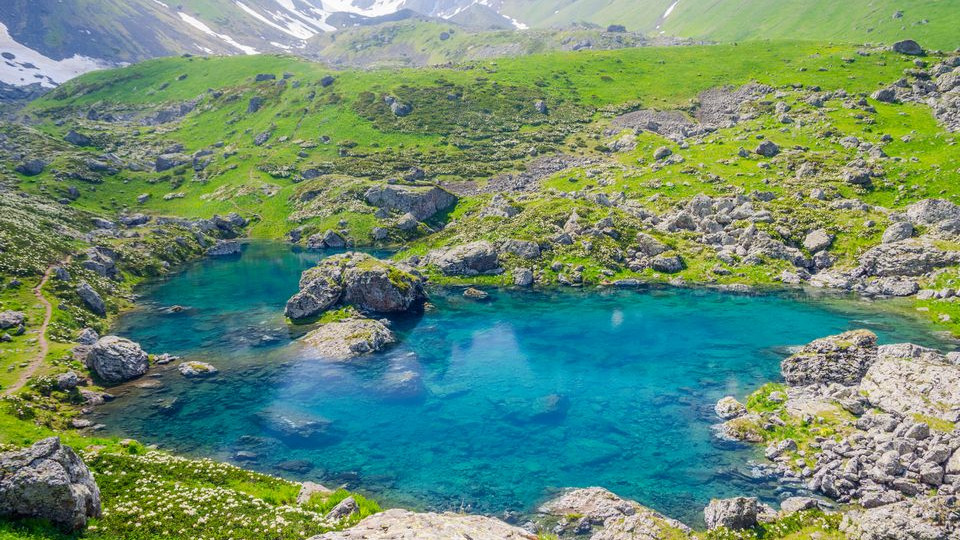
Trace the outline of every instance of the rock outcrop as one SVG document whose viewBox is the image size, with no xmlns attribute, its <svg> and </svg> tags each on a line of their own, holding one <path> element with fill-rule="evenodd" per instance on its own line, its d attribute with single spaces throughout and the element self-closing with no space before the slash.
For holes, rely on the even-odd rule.
<svg viewBox="0 0 960 540">
<path fill-rule="evenodd" d="M 420 308 L 426 299 L 422 278 L 411 269 L 361 253 L 350 252 L 326 258 L 301 275 L 300 289 L 286 304 L 285 315 L 293 320 L 302 320 L 317 316 L 336 305 L 350 305 L 364 312 L 385 313 L 402 312 Z"/>
<path fill-rule="evenodd" d="M 841 529 L 850 540 L 954 540 L 960 533 L 960 520 L 956 512 L 956 503 L 948 497 L 925 497 L 862 510 L 854 510 L 846 514 L 841 524 Z"/>
<path fill-rule="evenodd" d="M 0 454 L 0 517 L 28 517 L 45 519 L 66 530 L 76 530 L 85 527 L 88 519 L 101 516 L 100 492 L 89 469 L 71 448 L 63 445 L 57 436 L 39 441 L 27 449 Z"/>
<path fill-rule="evenodd" d="M 302 340 L 309 347 L 311 352 L 328 359 L 339 360 L 345 360 L 378 351 L 397 340 L 394 335 L 384 324 L 379 321 L 363 318 L 349 318 L 343 320 L 327 323 L 308 333 Z"/>
<path fill-rule="evenodd" d="M 482 516 L 447 513 L 417 513 L 399 509 L 392 509 L 368 517 L 353 527 L 342 531 L 325 533 L 309 540 L 446 540 L 459 539 L 486 540 L 536 540 L 537 536 L 529 532 L 496 519 Z"/>
<path fill-rule="evenodd" d="M 758 523 L 758 499 L 750 497 L 737 497 L 728 499 L 713 499 L 703 512 L 708 529 L 714 529 L 720 527 L 724 527 L 731 530 L 749 529 Z"/>
<path fill-rule="evenodd" d="M 825 384 L 834 382 L 848 385 L 859 383 L 877 357 L 877 336 L 871 332 L 863 330 L 857 330 L 835 336 L 819 339 L 803 347 L 800 351 L 781 362 L 781 371 L 788 384 L 799 386 L 811 384 Z"/>
<path fill-rule="evenodd" d="M 578 534 L 591 533 L 590 540 L 652 540 L 685 535 L 691 531 L 685 525 L 660 514 L 633 501 L 621 498 L 608 490 L 597 487 L 570 490 L 540 506 L 539 513 L 561 518 L 553 532 L 561 533 L 569 531 Z"/>
<path fill-rule="evenodd" d="M 137 343 L 117 336 L 108 335 L 101 338 L 91 347 L 86 357 L 86 366 L 92 370 L 104 381 L 111 384 L 119 383 L 140 377 L 148 371 L 148 356 Z"/>
<path fill-rule="evenodd" d="M 500 270 L 497 251 L 491 242 L 484 241 L 477 241 L 444 249 L 435 250 L 429 253 L 423 260 L 423 264 L 436 266 L 444 275 L 472 276 L 495 273 Z"/>
<path fill-rule="evenodd" d="M 438 213 L 451 207 L 457 202 L 457 197 L 451 193 L 439 187 L 432 186 L 395 185 L 383 185 L 372 187 L 365 193 L 364 198 L 368 204 L 403 214 L 410 213 L 419 221 L 430 219 Z"/>
</svg>

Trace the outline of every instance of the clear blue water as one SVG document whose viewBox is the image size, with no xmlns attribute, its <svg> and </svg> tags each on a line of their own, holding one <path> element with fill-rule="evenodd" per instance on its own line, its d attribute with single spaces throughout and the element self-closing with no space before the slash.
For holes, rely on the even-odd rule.
<svg viewBox="0 0 960 540">
<path fill-rule="evenodd" d="M 712 435 L 713 403 L 726 394 L 743 397 L 764 382 L 778 378 L 778 365 L 787 347 L 852 328 L 871 327 L 887 342 L 905 340 L 936 344 L 917 322 L 877 311 L 863 301 L 816 300 L 798 295 L 743 296 L 698 290 L 555 292 L 494 292 L 491 303 L 468 302 L 455 291 L 431 291 L 435 308 L 421 317 L 393 321 L 402 342 L 391 351 L 348 363 L 333 363 L 314 356 L 292 341 L 304 331 L 286 325 L 280 314 L 285 300 L 296 290 L 299 273 L 317 260 L 317 254 L 295 253 L 280 244 L 251 244 L 240 259 L 201 261 L 173 277 L 142 288 L 142 308 L 123 317 L 115 330 L 154 352 L 167 352 L 214 363 L 222 372 L 208 381 L 187 380 L 171 368 L 155 368 L 151 376 L 117 390 L 120 397 L 97 413 L 112 432 L 188 453 L 232 460 L 238 450 L 257 454 L 245 467 L 362 490 L 388 503 L 420 508 L 462 508 L 479 512 L 528 511 L 558 487 L 599 485 L 690 522 L 711 497 L 751 493 L 774 499 L 785 492 L 771 479 L 753 478 L 748 462 L 759 449 L 719 440 Z M 261 420 L 264 411 L 331 421 L 328 432 L 307 441 L 268 430 Z M 392 381 L 408 371 L 420 382 L 400 393 Z M 174 304 L 187 308 L 177 314 L 165 309 Z"/>
</svg>

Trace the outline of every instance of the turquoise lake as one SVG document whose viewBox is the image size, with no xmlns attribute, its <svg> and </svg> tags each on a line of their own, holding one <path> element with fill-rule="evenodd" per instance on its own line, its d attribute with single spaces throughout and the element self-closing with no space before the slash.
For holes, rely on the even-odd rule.
<svg viewBox="0 0 960 540">
<path fill-rule="evenodd" d="M 742 398 L 765 382 L 779 379 L 779 363 L 789 348 L 826 335 L 864 326 L 877 332 L 883 342 L 912 341 L 937 346 L 936 338 L 916 321 L 880 311 L 866 301 L 809 298 L 799 294 L 753 296 L 687 289 L 563 292 L 491 291 L 492 302 L 480 303 L 464 299 L 458 290 L 431 290 L 434 307 L 421 316 L 392 321 L 401 343 L 386 352 L 346 363 L 324 361 L 293 341 L 307 330 L 288 326 L 281 316 L 284 302 L 296 289 L 300 272 L 319 260 L 320 254 L 297 252 L 282 244 L 252 243 L 238 259 L 204 260 L 167 279 L 142 287 L 140 307 L 121 319 L 113 332 L 141 343 L 150 353 L 166 352 L 215 364 L 221 373 L 203 381 L 183 378 L 173 366 L 154 367 L 149 376 L 114 390 L 118 398 L 95 413 L 109 432 L 185 453 L 231 461 L 265 472 L 360 490 L 388 504 L 424 509 L 461 509 L 483 513 L 528 512 L 558 488 L 599 485 L 692 524 L 711 497 L 757 494 L 772 502 L 790 492 L 771 478 L 757 477 L 748 461 L 760 458 L 760 448 L 718 440 L 712 433 L 714 403 L 726 394 Z M 330 421 L 324 435 L 305 440 L 270 430 L 264 415 Z M 398 389 L 398 375 L 408 383 Z"/>
</svg>

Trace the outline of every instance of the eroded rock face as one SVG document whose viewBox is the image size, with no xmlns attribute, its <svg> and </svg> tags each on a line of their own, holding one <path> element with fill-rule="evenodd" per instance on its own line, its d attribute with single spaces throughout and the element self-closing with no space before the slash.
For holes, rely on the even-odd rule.
<svg viewBox="0 0 960 540">
<path fill-rule="evenodd" d="M 305 319 L 316 316 L 338 304 L 351 305 L 363 311 L 382 313 L 402 312 L 419 308 L 426 299 L 422 277 L 408 269 L 387 261 L 383 261 L 362 253 L 350 252 L 324 259 L 316 266 L 304 272 L 301 277 L 299 292 L 288 301 L 285 310 L 285 315 L 294 320 Z"/>
<path fill-rule="evenodd" d="M 428 220 L 439 212 L 447 209 L 457 202 L 457 197 L 449 192 L 439 187 L 410 186 L 398 185 L 382 185 L 370 188 L 364 195 L 366 201 L 373 206 L 390 210 L 396 211 L 402 214 L 411 213 L 418 221 Z"/>
<path fill-rule="evenodd" d="M 425 257 L 424 264 L 437 266 L 441 272 L 447 275 L 462 275 L 471 276 L 495 272 L 499 270 L 499 264 L 497 252 L 493 245 L 486 241 L 477 241 L 431 252 Z"/>
<path fill-rule="evenodd" d="M 99 517 L 101 513 L 100 492 L 88 468 L 72 449 L 63 445 L 56 436 L 39 441 L 28 449 L 0 454 L 0 515 L 8 517 L 32 517 L 46 519 L 66 530 L 76 530 L 86 526 L 88 518 Z"/>
<path fill-rule="evenodd" d="M 469 538 L 473 540 L 536 540 L 537 536 L 519 528 L 507 524 L 497 519 L 482 516 L 447 513 L 417 513 L 399 509 L 392 509 L 368 517 L 352 528 L 337 532 L 331 532 L 315 537 L 309 540 L 445 540 Z"/>
<path fill-rule="evenodd" d="M 570 528 L 577 534 L 592 532 L 590 540 L 658 540 L 663 538 L 683 537 L 691 530 L 681 523 L 666 517 L 633 501 L 621 498 L 608 490 L 598 487 L 571 490 L 541 506 L 538 510 L 540 513 L 563 518 L 558 526 L 562 530 Z M 580 516 L 572 523 L 569 516 Z"/>
<path fill-rule="evenodd" d="M 397 340 L 394 335 L 382 322 L 363 318 L 351 318 L 325 324 L 310 332 L 303 338 L 303 342 L 310 347 L 311 351 L 325 358 L 339 360 L 345 360 L 378 351 Z"/>
<path fill-rule="evenodd" d="M 148 369 L 148 356 L 137 343 L 117 336 L 103 336 L 91 348 L 86 358 L 87 367 L 96 372 L 99 377 L 108 383 L 114 384 L 137 378 L 145 374 Z"/>
<path fill-rule="evenodd" d="M 877 357 L 877 336 L 866 330 L 857 330 L 834 336 L 818 339 L 803 347 L 799 352 L 781 362 L 781 371 L 788 384 L 795 386 L 814 384 L 826 384 L 834 382 L 847 385 L 858 384 Z"/>
</svg>

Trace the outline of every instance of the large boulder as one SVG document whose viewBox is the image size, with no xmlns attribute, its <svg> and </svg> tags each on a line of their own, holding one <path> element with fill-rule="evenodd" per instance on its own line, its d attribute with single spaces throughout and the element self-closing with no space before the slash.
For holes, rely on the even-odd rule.
<svg viewBox="0 0 960 540">
<path fill-rule="evenodd" d="M 66 530 L 76 530 L 86 526 L 87 519 L 101 516 L 100 492 L 89 469 L 71 448 L 63 445 L 58 437 L 51 437 L 38 442 L 29 448 L 0 454 L 0 517 L 28 517 L 45 519 Z"/>
<path fill-rule="evenodd" d="M 855 330 L 838 335 L 818 339 L 803 347 L 800 351 L 781 362 L 781 371 L 787 383 L 793 386 L 836 383 L 851 385 L 858 384 L 877 357 L 877 336 L 868 330 Z"/>
<path fill-rule="evenodd" d="M 342 531 L 330 532 L 311 538 L 310 540 L 441 540 L 463 539 L 482 540 L 537 540 L 537 535 L 493 518 L 477 515 L 446 513 L 417 513 L 400 509 L 391 509 L 368 517 L 353 527 Z"/>
<path fill-rule="evenodd" d="M 905 209 L 905 214 L 912 223 L 916 225 L 936 225 L 944 222 L 960 220 L 960 207 L 949 201 L 942 199 L 925 199 L 910 205 Z"/>
<path fill-rule="evenodd" d="M 24 326 L 25 322 L 25 313 L 18 311 L 9 311 L 0 312 L 0 329 L 18 328 Z"/>
<path fill-rule="evenodd" d="M 884 232 L 882 236 L 882 243 L 887 244 L 897 242 L 908 239 L 913 235 L 914 229 L 913 225 L 909 222 L 904 221 L 892 223 Z"/>
<path fill-rule="evenodd" d="M 383 323 L 375 320 L 363 318 L 350 318 L 334 322 L 323 324 L 303 337 L 303 342 L 310 348 L 313 353 L 325 358 L 339 360 L 345 360 L 378 351 L 397 340 L 394 335 Z"/>
<path fill-rule="evenodd" d="M 101 338 L 92 346 L 86 358 L 87 367 L 92 370 L 107 383 L 115 384 L 140 377 L 148 371 L 149 366 L 147 353 L 143 351 L 140 345 L 127 339 L 116 336 L 109 335 Z"/>
<path fill-rule="evenodd" d="M 410 213 L 419 221 L 430 219 L 439 212 L 448 209 L 457 202 L 457 197 L 444 189 L 434 186 L 379 185 L 368 189 L 364 196 L 367 203 L 377 207 L 395 211 L 403 214 Z"/>
<path fill-rule="evenodd" d="M 914 40 L 907 39 L 893 43 L 892 51 L 902 54 L 911 55 L 924 55 L 924 49 Z"/>
<path fill-rule="evenodd" d="M 106 316 L 106 304 L 100 295 L 86 282 L 81 282 L 76 289 L 77 294 L 88 309 L 95 314 L 101 317 Z"/>
<path fill-rule="evenodd" d="M 350 252 L 326 258 L 302 274 L 299 292 L 288 301 L 284 315 L 294 320 L 305 319 L 317 316 L 337 304 L 350 305 L 367 312 L 382 313 L 402 312 L 420 308 L 426 299 L 422 277 L 403 267 L 362 253 Z"/>
<path fill-rule="evenodd" d="M 751 528 L 758 523 L 759 504 L 757 499 L 752 497 L 736 497 L 728 499 L 712 499 L 703 512 L 708 529 L 715 529 L 719 527 L 724 527 L 731 530 L 737 530 Z"/>
<path fill-rule="evenodd" d="M 578 516 L 576 522 L 571 524 L 575 533 L 581 533 L 584 529 L 599 528 L 590 536 L 590 540 L 658 540 L 664 538 L 686 538 L 691 531 L 683 524 L 630 500 L 624 499 L 605 489 L 598 487 L 569 490 L 539 507 L 538 512 L 568 520 L 572 516 Z"/>
<path fill-rule="evenodd" d="M 491 243 L 486 241 L 477 241 L 444 249 L 434 250 L 425 257 L 424 264 L 435 265 L 444 275 L 461 275 L 472 276 L 493 273 L 500 269 L 497 251 Z"/>
</svg>

